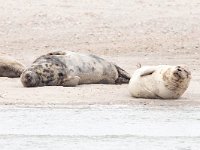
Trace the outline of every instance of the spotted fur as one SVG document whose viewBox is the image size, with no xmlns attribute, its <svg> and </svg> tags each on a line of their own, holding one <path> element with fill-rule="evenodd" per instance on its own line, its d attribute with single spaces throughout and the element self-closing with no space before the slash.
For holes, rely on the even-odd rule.
<svg viewBox="0 0 200 150">
<path fill-rule="evenodd" d="M 27 69 L 22 73 L 21 78 L 22 83 L 25 87 L 48 86 L 75 86 L 79 84 L 103 83 L 110 84 L 115 84 L 128 83 L 130 78 L 129 74 L 125 71 L 119 67 L 97 56 L 78 53 L 67 51 L 69 52 L 55 52 L 49 53 L 38 58 L 34 61 L 31 67 Z"/>
</svg>

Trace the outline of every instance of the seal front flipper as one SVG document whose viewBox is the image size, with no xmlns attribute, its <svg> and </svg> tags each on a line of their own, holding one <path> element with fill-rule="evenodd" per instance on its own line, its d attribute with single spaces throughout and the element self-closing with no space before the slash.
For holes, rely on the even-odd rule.
<svg viewBox="0 0 200 150">
<path fill-rule="evenodd" d="M 80 77 L 76 76 L 69 76 L 63 79 L 63 85 L 62 86 L 66 87 L 70 87 L 78 85 L 79 81 L 80 81 Z"/>
<path fill-rule="evenodd" d="M 52 52 L 45 54 L 48 55 L 65 55 L 66 53 L 67 52 L 59 51 L 54 51 L 56 52 Z"/>
<path fill-rule="evenodd" d="M 140 77 L 147 76 L 153 74 L 156 70 L 156 68 L 154 67 L 150 67 L 148 68 L 144 68 L 140 73 Z"/>
</svg>

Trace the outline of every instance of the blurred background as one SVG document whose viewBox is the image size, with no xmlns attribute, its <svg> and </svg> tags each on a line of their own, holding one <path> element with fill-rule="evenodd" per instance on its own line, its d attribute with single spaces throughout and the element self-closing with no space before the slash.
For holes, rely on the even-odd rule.
<svg viewBox="0 0 200 150">
<path fill-rule="evenodd" d="M 153 53 L 158 56 L 163 55 L 170 55 L 178 54 L 175 56 L 186 54 L 199 55 L 200 47 L 200 2 L 197 0 L 145 0 L 88 0 L 14 0 L 0 0 L 0 52 L 14 56 L 23 61 L 25 59 L 35 57 L 50 51 L 63 50 L 69 50 L 112 56 L 129 56 L 133 55 L 137 52 L 148 54 Z"/>
</svg>

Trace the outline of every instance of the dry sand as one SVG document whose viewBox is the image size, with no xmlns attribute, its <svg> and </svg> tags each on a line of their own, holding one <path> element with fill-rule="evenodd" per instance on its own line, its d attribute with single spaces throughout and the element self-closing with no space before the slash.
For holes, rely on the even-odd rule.
<svg viewBox="0 0 200 150">
<path fill-rule="evenodd" d="M 200 73 L 199 69 L 200 61 L 200 3 L 196 0 L 150 0 L 146 1 L 142 0 L 103 0 L 99 1 L 89 0 L 42 0 L 27 1 L 23 0 L 0 0 L 0 54 L 12 56 L 29 66 L 34 59 L 41 55 L 51 51 L 62 50 L 70 50 L 78 52 L 91 53 L 98 55 L 110 61 L 115 62 L 120 66 L 132 74 L 136 68 L 136 64 L 140 62 L 143 65 L 148 65 L 169 64 L 173 65 L 180 64 L 185 64 L 189 66 L 192 72 L 192 78 L 191 83 L 188 89 L 181 99 L 173 101 L 149 100 L 131 98 L 127 90 L 127 85 L 83 85 L 68 88 L 62 87 L 52 87 L 24 88 L 18 79 L 0 78 L 0 105 L 32 105 L 36 106 L 43 105 L 48 105 L 105 104 L 128 104 L 132 105 L 136 104 L 149 105 L 185 105 L 200 106 Z"/>
<path fill-rule="evenodd" d="M 199 68 L 200 62 L 200 2 L 195 0 L 76 0 L 0 0 L 0 55 L 9 55 L 29 66 L 34 59 L 41 55 L 51 51 L 62 50 L 71 50 L 76 52 L 93 53 L 117 64 L 132 74 L 138 62 L 144 65 L 171 64 L 169 65 L 184 64 L 189 65 L 192 72 L 192 79 L 189 88 L 179 100 L 161 100 L 139 99 L 131 98 L 127 90 L 127 84 L 121 85 L 82 85 L 75 87 L 50 87 L 24 88 L 18 79 L 0 78 L 0 144 L 1 150 L 31 150 L 62 149 L 99 150 L 125 149 L 150 150 L 200 150 L 199 126 L 200 106 L 200 72 Z"/>
</svg>

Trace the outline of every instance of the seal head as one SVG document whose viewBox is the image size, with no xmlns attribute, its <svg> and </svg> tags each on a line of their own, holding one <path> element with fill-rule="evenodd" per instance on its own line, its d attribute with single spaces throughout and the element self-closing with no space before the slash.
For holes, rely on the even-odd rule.
<svg viewBox="0 0 200 150">
<path fill-rule="evenodd" d="M 33 70 L 25 70 L 21 75 L 21 81 L 24 87 L 34 87 L 39 86 L 40 82 L 40 78 L 37 73 Z"/>
<path fill-rule="evenodd" d="M 177 80 L 184 79 L 191 79 L 191 73 L 187 67 L 185 66 L 176 66 L 173 72 L 174 75 Z"/>
<path fill-rule="evenodd" d="M 166 87 L 171 90 L 177 90 L 179 91 L 181 89 L 185 91 L 187 89 L 189 82 L 191 78 L 191 73 L 187 67 L 185 66 L 184 66 L 178 65 L 180 66 L 175 66 L 171 68 L 167 69 L 168 70 L 164 73 L 163 78 Z M 181 95 L 183 94 L 181 91 Z"/>
</svg>

